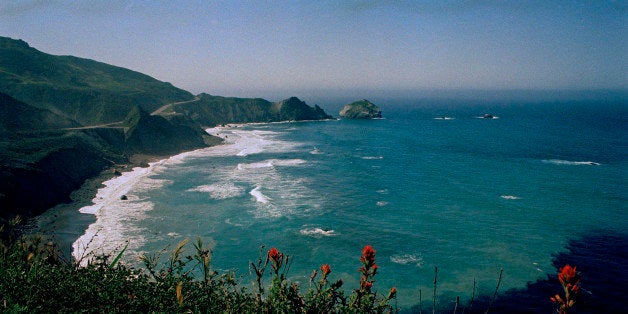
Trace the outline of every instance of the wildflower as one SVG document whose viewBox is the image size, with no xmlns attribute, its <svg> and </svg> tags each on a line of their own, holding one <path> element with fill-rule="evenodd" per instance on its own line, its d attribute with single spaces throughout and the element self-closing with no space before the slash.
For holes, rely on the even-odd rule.
<svg viewBox="0 0 628 314">
<path fill-rule="evenodd" d="M 325 265 L 321 265 L 320 268 L 323 274 L 323 277 L 326 277 L 330 272 L 331 274 L 331 269 L 329 265 L 330 264 L 323 264 Z"/>
<path fill-rule="evenodd" d="M 283 262 L 284 255 L 275 248 L 273 246 L 268 252 L 268 258 L 271 262 L 272 260 L 272 265 L 271 265 L 276 274 L 277 274 Z"/>
<path fill-rule="evenodd" d="M 580 277 L 576 270 L 576 267 L 573 267 L 568 264 L 559 269 L 558 278 L 563 288 L 565 295 L 564 300 L 560 295 L 556 294 L 554 297 L 550 297 L 550 300 L 558 305 L 558 313 L 563 314 L 568 313 L 571 308 L 575 305 L 577 296 L 579 292 L 579 283 Z"/>
<path fill-rule="evenodd" d="M 559 282 L 560 280 L 561 284 L 571 283 L 577 283 L 578 279 L 577 276 L 576 267 L 572 267 L 568 264 L 561 268 L 558 275 Z"/>
<path fill-rule="evenodd" d="M 362 250 L 362 256 L 360 260 L 364 263 L 368 265 L 370 265 L 374 263 L 375 259 L 375 253 L 376 251 L 370 245 L 366 245 Z"/>
<path fill-rule="evenodd" d="M 396 287 L 392 287 L 389 292 L 387 298 L 389 300 L 396 297 L 397 290 Z"/>
<path fill-rule="evenodd" d="M 268 257 L 273 261 L 277 261 L 283 257 L 283 254 L 279 252 L 276 248 L 272 247 L 268 252 Z"/>
</svg>

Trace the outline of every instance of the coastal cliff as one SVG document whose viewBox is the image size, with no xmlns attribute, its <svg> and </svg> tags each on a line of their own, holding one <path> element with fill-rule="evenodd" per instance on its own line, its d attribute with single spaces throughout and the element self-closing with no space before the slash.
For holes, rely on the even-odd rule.
<svg viewBox="0 0 628 314">
<path fill-rule="evenodd" d="M 242 98 L 215 96 L 207 94 L 199 94 L 199 101 L 174 106 L 175 112 L 183 116 L 189 117 L 198 123 L 204 126 L 214 126 L 219 124 L 287 121 L 320 120 L 333 118 L 318 106 L 311 107 L 296 97 L 292 97 L 288 99 L 275 103 L 259 98 Z"/>
</svg>

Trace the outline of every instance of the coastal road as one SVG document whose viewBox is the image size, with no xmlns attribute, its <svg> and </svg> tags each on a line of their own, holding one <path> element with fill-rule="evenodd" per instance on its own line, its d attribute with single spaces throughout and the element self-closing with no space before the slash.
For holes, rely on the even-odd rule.
<svg viewBox="0 0 628 314">
<path fill-rule="evenodd" d="M 123 121 L 114 122 L 105 124 L 85 126 L 68 128 L 63 128 L 59 130 L 83 130 L 87 129 L 108 128 L 124 128 L 122 129 L 128 128 L 123 125 Z M 196 96 L 191 100 L 178 102 L 170 103 L 163 106 L 152 112 L 151 115 L 164 115 L 175 114 L 173 113 L 168 113 L 164 114 L 163 112 L 167 110 L 173 106 L 173 105 L 177 105 L 195 102 L 200 100 L 200 97 Z"/>
<path fill-rule="evenodd" d="M 170 103 L 163 106 L 152 112 L 151 115 L 162 115 L 162 113 L 170 108 L 174 105 L 179 105 L 188 103 L 195 102 L 200 100 L 200 97 L 196 96 L 195 95 L 194 99 L 186 101 Z"/>
</svg>

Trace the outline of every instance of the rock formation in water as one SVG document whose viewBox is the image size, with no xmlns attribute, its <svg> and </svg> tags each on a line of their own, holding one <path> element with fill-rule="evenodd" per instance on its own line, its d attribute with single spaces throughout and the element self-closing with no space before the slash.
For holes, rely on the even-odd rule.
<svg viewBox="0 0 628 314">
<path fill-rule="evenodd" d="M 353 119 L 366 119 L 381 118 L 382 114 L 380 108 L 366 99 L 354 102 L 343 107 L 339 114 L 342 118 Z"/>
</svg>

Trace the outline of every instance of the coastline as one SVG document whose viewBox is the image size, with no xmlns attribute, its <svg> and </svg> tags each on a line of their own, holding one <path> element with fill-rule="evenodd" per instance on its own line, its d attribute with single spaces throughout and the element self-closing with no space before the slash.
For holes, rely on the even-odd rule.
<svg viewBox="0 0 628 314">
<path fill-rule="evenodd" d="M 121 195 L 126 194 L 118 192 L 129 186 L 128 182 L 150 174 L 152 168 L 168 161 L 182 158 L 194 152 L 230 142 L 220 134 L 222 130 L 241 127 L 249 125 L 261 125 L 266 124 L 270 122 L 254 122 L 252 123 L 233 123 L 221 125 L 210 128 L 205 128 L 206 133 L 223 139 L 223 141 L 201 148 L 168 155 L 146 154 L 135 154 L 129 157 L 128 162 L 114 165 L 104 170 L 98 175 L 86 180 L 80 188 L 72 192 L 70 196 L 71 201 L 67 203 L 62 203 L 50 208 L 43 213 L 29 220 L 25 232 L 36 234 L 42 234 L 53 239 L 65 258 L 69 259 L 80 260 L 85 250 L 84 246 L 97 234 L 98 230 L 89 230 L 97 222 L 99 209 L 103 206 L 103 202 L 109 202 L 120 200 Z M 278 121 L 269 123 L 290 123 L 319 121 L 313 120 L 311 121 Z M 98 247 L 98 243 L 90 244 Z M 99 239 L 102 243 L 105 239 Z"/>
<path fill-rule="evenodd" d="M 150 164 L 166 160 L 177 155 L 159 155 L 137 154 L 129 157 L 129 162 L 121 164 L 116 164 L 102 171 L 97 176 L 87 179 L 80 188 L 72 192 L 70 196 L 71 202 L 58 204 L 39 215 L 30 219 L 27 225 L 27 232 L 41 234 L 52 238 L 65 258 L 69 260 L 74 258 L 73 254 L 73 243 L 85 234 L 90 225 L 96 222 L 97 216 L 94 214 L 87 214 L 81 211 L 82 208 L 94 206 L 100 190 L 107 187 L 105 183 L 115 179 L 133 171 L 133 169 L 150 167 Z"/>
</svg>

